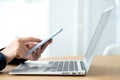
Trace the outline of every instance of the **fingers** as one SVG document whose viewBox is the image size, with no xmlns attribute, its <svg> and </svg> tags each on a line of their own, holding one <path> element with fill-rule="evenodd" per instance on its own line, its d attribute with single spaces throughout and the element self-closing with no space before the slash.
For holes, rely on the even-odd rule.
<svg viewBox="0 0 120 80">
<path fill-rule="evenodd" d="M 17 39 L 19 43 L 19 49 L 16 54 L 16 57 L 19 58 L 23 58 L 29 60 L 38 60 L 41 55 L 42 52 L 43 54 L 43 52 L 47 46 L 51 43 L 52 43 L 52 39 L 47 42 L 42 46 L 35 51 L 29 56 L 26 58 L 25 55 L 28 51 L 40 42 L 43 41 L 37 38 L 29 37 L 25 37 L 23 38 L 19 38 Z M 21 47 L 20 48 L 20 46 L 21 46 Z"/>
<path fill-rule="evenodd" d="M 37 50 L 35 51 L 26 59 L 31 60 L 38 60 L 39 58 L 40 56 L 41 58 L 41 54 L 38 53 Z"/>
<path fill-rule="evenodd" d="M 28 42 L 24 44 L 27 46 L 26 47 L 30 49 L 34 47 L 34 46 L 38 44 L 38 42 Z"/>
<path fill-rule="evenodd" d="M 52 43 L 52 39 L 47 42 L 42 46 L 41 47 L 41 54 L 49 44 Z"/>
<path fill-rule="evenodd" d="M 50 40 L 44 44 L 44 45 L 33 52 L 28 58 L 30 60 L 38 60 L 39 58 L 40 56 L 41 58 L 41 55 L 49 44 L 52 43 L 52 39 Z"/>
<path fill-rule="evenodd" d="M 24 38 L 19 38 L 24 42 L 40 42 L 41 40 L 37 38 L 29 37 L 22 37 Z"/>
</svg>

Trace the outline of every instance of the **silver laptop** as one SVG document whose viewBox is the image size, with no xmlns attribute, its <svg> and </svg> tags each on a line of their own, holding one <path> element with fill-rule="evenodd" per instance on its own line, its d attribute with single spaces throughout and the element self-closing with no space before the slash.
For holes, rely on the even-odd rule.
<svg viewBox="0 0 120 80">
<path fill-rule="evenodd" d="M 86 52 L 84 56 L 84 59 L 82 60 L 48 60 L 42 61 L 44 60 L 40 61 L 27 61 L 19 65 L 16 68 L 9 72 L 9 74 L 22 74 L 26 75 L 24 74 L 31 75 L 86 75 L 88 72 L 90 68 L 92 62 L 95 55 L 95 51 L 100 39 L 105 27 L 105 26 L 112 11 L 112 9 L 111 9 L 104 11 L 101 15 L 101 17 L 94 33 L 91 39 L 90 43 Z"/>
</svg>

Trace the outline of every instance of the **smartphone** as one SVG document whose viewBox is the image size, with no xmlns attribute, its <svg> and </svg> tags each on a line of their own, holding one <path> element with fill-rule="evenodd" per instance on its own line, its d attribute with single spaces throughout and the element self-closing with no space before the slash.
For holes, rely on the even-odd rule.
<svg viewBox="0 0 120 80">
<path fill-rule="evenodd" d="M 53 33 L 45 39 L 39 43 L 31 49 L 29 50 L 25 57 L 27 57 L 33 53 L 33 51 L 34 51 L 43 45 L 48 41 L 54 37 L 58 34 L 63 31 L 63 28 L 58 29 L 56 32 Z"/>
</svg>

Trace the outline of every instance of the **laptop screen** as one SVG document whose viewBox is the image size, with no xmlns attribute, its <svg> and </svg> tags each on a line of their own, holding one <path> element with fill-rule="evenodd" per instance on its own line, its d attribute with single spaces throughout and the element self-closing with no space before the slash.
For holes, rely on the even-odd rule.
<svg viewBox="0 0 120 80">
<path fill-rule="evenodd" d="M 101 15 L 101 16 L 97 26 L 93 35 L 88 46 L 88 48 L 86 52 L 84 58 L 85 62 L 85 66 L 87 63 L 87 70 L 88 68 L 87 72 L 88 71 L 91 63 L 95 55 L 96 50 L 100 41 L 102 34 L 104 30 L 109 17 L 112 11 L 112 9 L 111 9 L 104 11 Z"/>
</svg>

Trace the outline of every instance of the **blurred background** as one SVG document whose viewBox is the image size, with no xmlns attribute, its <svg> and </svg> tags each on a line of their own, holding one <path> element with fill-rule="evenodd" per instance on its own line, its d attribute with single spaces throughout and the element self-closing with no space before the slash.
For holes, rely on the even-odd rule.
<svg viewBox="0 0 120 80">
<path fill-rule="evenodd" d="M 69 56 L 84 55 L 86 50 L 87 50 L 89 42 L 94 31 L 97 25 L 100 18 L 101 13 L 106 9 L 112 7 L 113 7 L 113 11 L 106 25 L 106 30 L 105 30 L 103 35 L 102 36 L 101 43 L 97 45 L 99 46 L 98 50 L 96 50 L 97 55 L 102 55 L 106 47 L 113 44 L 119 44 L 120 42 L 120 29 L 116 24 L 117 21 L 116 6 L 115 0 L 0 0 L 0 48 L 7 46 L 12 40 L 18 37 L 30 36 L 35 37 L 42 39 L 43 39 L 48 35 L 56 30 L 61 27 L 64 29 L 63 32 L 58 35 L 53 39 L 53 43 L 48 47 L 42 55 L 42 57 L 55 56 Z"/>
</svg>

